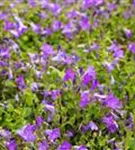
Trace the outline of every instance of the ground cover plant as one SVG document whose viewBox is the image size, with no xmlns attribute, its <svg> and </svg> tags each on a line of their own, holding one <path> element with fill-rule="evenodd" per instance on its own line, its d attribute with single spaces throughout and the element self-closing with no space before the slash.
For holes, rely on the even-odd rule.
<svg viewBox="0 0 135 150">
<path fill-rule="evenodd" d="M 135 150 L 135 56 L 135 0 L 1 0 L 0 3 L 0 150 Z"/>
</svg>

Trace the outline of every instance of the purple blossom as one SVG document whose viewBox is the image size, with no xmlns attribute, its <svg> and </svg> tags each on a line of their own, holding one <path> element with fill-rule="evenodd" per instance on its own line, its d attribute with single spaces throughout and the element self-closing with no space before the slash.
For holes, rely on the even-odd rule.
<svg viewBox="0 0 135 150">
<path fill-rule="evenodd" d="M 112 45 L 107 49 L 112 52 L 116 52 L 120 50 L 120 48 L 118 44 L 116 43 L 118 42 L 113 42 Z"/>
<path fill-rule="evenodd" d="M 52 3 L 51 5 L 50 3 L 50 9 L 55 16 L 59 15 L 60 14 L 62 9 L 61 9 L 60 5 Z"/>
<path fill-rule="evenodd" d="M 94 6 L 98 6 L 104 3 L 104 0 L 83 0 L 83 4 L 85 8 L 89 8 Z"/>
<path fill-rule="evenodd" d="M 0 12 L 0 20 L 2 20 L 6 19 L 8 15 L 6 15 L 8 14 L 4 12 Z"/>
<path fill-rule="evenodd" d="M 116 132 L 118 129 L 118 125 L 116 121 L 114 119 L 112 115 L 107 115 L 109 116 L 105 116 L 103 119 L 103 123 L 104 122 L 109 132 L 112 133 Z"/>
<path fill-rule="evenodd" d="M 124 32 L 127 38 L 131 38 L 132 36 L 132 31 L 126 28 L 125 27 Z"/>
<path fill-rule="evenodd" d="M 116 4 L 112 3 L 108 3 L 107 6 L 108 6 L 108 10 L 111 12 L 116 9 L 117 9 L 117 8 Z"/>
<path fill-rule="evenodd" d="M 114 109 L 115 110 L 122 108 L 122 104 L 119 100 L 119 99 L 115 97 L 111 92 L 104 101 L 103 104 L 110 108 Z"/>
<path fill-rule="evenodd" d="M 93 131 L 97 131 L 98 130 L 98 126 L 92 121 L 91 121 L 86 125 L 82 126 L 82 132 L 84 133 L 89 130 Z"/>
<path fill-rule="evenodd" d="M 7 20 L 5 20 L 4 30 L 8 31 L 9 30 L 13 29 L 14 27 L 14 23 L 10 22 Z"/>
<path fill-rule="evenodd" d="M 43 140 L 42 142 L 38 144 L 38 150 L 48 150 L 49 146 L 46 140 Z"/>
<path fill-rule="evenodd" d="M 93 79 L 95 80 L 92 80 L 92 84 L 90 89 L 93 91 L 94 90 L 98 87 L 99 83 L 97 79 Z"/>
<path fill-rule="evenodd" d="M 26 88 L 26 84 L 25 83 L 24 78 L 21 74 L 20 76 L 16 78 L 16 83 L 19 89 L 22 90 Z"/>
<path fill-rule="evenodd" d="M 8 76 L 9 80 L 12 80 L 13 78 L 13 73 L 11 69 L 9 67 L 9 71 Z"/>
<path fill-rule="evenodd" d="M 135 54 L 135 43 L 131 43 L 128 45 L 128 49 L 134 54 Z"/>
<path fill-rule="evenodd" d="M 51 28 L 45 28 L 42 32 L 42 34 L 48 36 L 52 35 L 52 33 L 53 33 Z"/>
<path fill-rule="evenodd" d="M 45 110 L 49 111 L 48 122 L 52 121 L 53 117 L 55 113 L 55 107 L 53 105 L 49 104 L 45 104 Z"/>
<path fill-rule="evenodd" d="M 85 108 L 89 103 L 90 99 L 90 96 L 89 91 L 85 91 L 81 93 L 81 97 L 80 106 L 81 108 Z"/>
<path fill-rule="evenodd" d="M 10 30 L 10 33 L 17 38 L 19 38 L 28 28 L 28 27 L 24 25 L 21 19 L 17 16 L 15 16 L 15 19 L 17 22 L 14 30 Z"/>
<path fill-rule="evenodd" d="M 51 96 L 52 99 L 54 100 L 58 99 L 56 98 L 59 97 L 61 94 L 59 89 L 55 89 L 57 90 L 53 90 L 50 92 Z"/>
<path fill-rule="evenodd" d="M 78 17 L 79 14 L 80 13 L 75 10 L 71 10 L 67 15 L 68 18 L 74 18 Z"/>
<path fill-rule="evenodd" d="M 34 53 L 29 53 L 28 56 L 29 54 L 30 62 L 33 64 L 38 64 L 39 62 L 39 55 Z"/>
<path fill-rule="evenodd" d="M 64 141 L 57 149 L 58 150 L 71 150 L 72 146 L 68 141 Z"/>
<path fill-rule="evenodd" d="M 122 50 L 117 50 L 119 51 L 115 51 L 113 55 L 115 58 L 122 58 L 124 55 L 124 51 Z"/>
<path fill-rule="evenodd" d="M 17 150 L 17 145 L 15 141 L 16 140 L 12 140 L 6 143 L 6 148 L 7 146 L 8 150 Z"/>
<path fill-rule="evenodd" d="M 104 64 L 104 67 L 106 67 L 109 73 L 110 72 L 113 70 L 114 70 L 115 67 L 118 63 L 118 58 L 117 57 L 113 60 L 114 61 L 110 63 L 108 62 L 104 62 L 103 66 Z"/>
<path fill-rule="evenodd" d="M 71 23 L 69 23 L 65 25 L 62 31 L 63 34 L 67 37 L 71 39 L 73 38 L 73 27 Z"/>
<path fill-rule="evenodd" d="M 74 133 L 70 131 L 67 131 L 66 133 L 68 137 L 73 137 L 74 135 Z"/>
<path fill-rule="evenodd" d="M 7 59 L 11 58 L 10 57 L 10 53 L 8 48 L 0 48 L 0 58 Z"/>
<path fill-rule="evenodd" d="M 98 129 L 97 125 L 92 121 L 89 123 L 89 128 L 93 131 L 97 131 Z"/>
<path fill-rule="evenodd" d="M 75 150 L 88 150 L 86 146 L 82 145 L 81 146 L 77 146 L 76 145 Z"/>
<path fill-rule="evenodd" d="M 29 6 L 34 7 L 36 7 L 36 1 L 34 0 L 27 0 Z"/>
<path fill-rule="evenodd" d="M 32 29 L 35 33 L 40 34 L 41 32 L 41 25 L 39 24 L 34 24 L 32 21 L 31 25 Z"/>
<path fill-rule="evenodd" d="M 35 70 L 35 75 L 39 80 L 42 76 L 42 72 L 37 70 Z"/>
<path fill-rule="evenodd" d="M 42 116 L 38 116 L 36 119 L 36 125 L 39 127 L 43 124 L 44 120 Z"/>
<path fill-rule="evenodd" d="M 99 50 L 100 48 L 100 47 L 97 43 L 93 43 L 89 48 L 88 50 L 90 51 Z"/>
<path fill-rule="evenodd" d="M 95 80 L 96 74 L 94 67 L 90 66 L 89 66 L 86 72 L 83 74 L 82 81 L 84 85 L 88 85 L 90 81 L 92 81 L 94 78 Z"/>
<path fill-rule="evenodd" d="M 57 55 L 52 58 L 52 61 L 61 63 L 65 65 L 65 64 L 69 64 L 68 65 L 73 63 L 73 59 L 71 57 L 66 54 L 67 53 L 63 51 L 58 53 L 57 54 Z"/>
<path fill-rule="evenodd" d="M 2 137 L 6 139 L 10 139 L 11 137 L 11 132 L 5 129 L 1 129 L 0 132 L 0 137 Z"/>
<path fill-rule="evenodd" d="M 55 32 L 61 29 L 62 25 L 62 24 L 59 20 L 55 20 L 52 24 L 53 31 Z"/>
<path fill-rule="evenodd" d="M 70 68 L 69 67 L 66 71 L 64 78 L 64 81 L 72 80 L 73 81 L 75 77 L 75 72 Z"/>
<path fill-rule="evenodd" d="M 126 120 L 125 123 L 128 128 L 132 130 L 134 126 L 134 122 L 133 115 L 131 113 Z"/>
<path fill-rule="evenodd" d="M 38 91 L 38 90 L 40 86 L 40 84 L 35 82 L 34 81 L 31 85 L 31 90 L 34 92 Z"/>
<path fill-rule="evenodd" d="M 36 130 L 36 125 L 26 124 L 28 125 L 26 125 L 20 129 L 18 131 L 17 129 L 17 134 L 21 136 L 24 140 L 28 142 L 32 142 L 35 141 L 36 137 L 36 135 L 34 135 L 34 131 Z"/>
<path fill-rule="evenodd" d="M 47 130 L 46 129 L 45 134 L 48 135 L 48 139 L 52 142 L 53 142 L 58 138 L 60 137 L 60 129 L 58 128 L 56 128 L 52 130 Z"/>
<path fill-rule="evenodd" d="M 50 45 L 45 43 L 45 44 L 42 45 L 41 49 L 43 53 L 42 54 L 43 57 L 46 58 L 51 55 L 54 54 L 53 47 Z"/>
<path fill-rule="evenodd" d="M 89 8 L 95 6 L 95 0 L 83 0 L 83 4 L 85 8 Z"/>
<path fill-rule="evenodd" d="M 82 29 L 82 30 L 86 31 L 90 29 L 90 23 L 88 18 L 87 17 L 83 17 L 80 22 L 81 23 L 79 23 Z"/>
<path fill-rule="evenodd" d="M 135 7 L 135 0 L 132 1 L 134 2 L 132 2 L 134 7 Z"/>
</svg>

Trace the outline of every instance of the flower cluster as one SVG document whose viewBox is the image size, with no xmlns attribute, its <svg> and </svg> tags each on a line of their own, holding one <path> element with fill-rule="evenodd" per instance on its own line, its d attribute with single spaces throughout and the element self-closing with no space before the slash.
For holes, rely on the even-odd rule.
<svg viewBox="0 0 135 150">
<path fill-rule="evenodd" d="M 100 149 L 115 150 L 134 149 L 135 134 L 134 131 L 135 113 L 134 109 L 135 105 L 135 87 L 134 83 L 135 79 L 135 31 L 134 27 L 135 21 L 135 0 L 118 1 L 108 0 L 14 0 L 10 1 L 6 0 L 1 0 L 0 3 L 0 149 L 17 150 L 29 149 L 40 150 L 96 150 Z"/>
</svg>

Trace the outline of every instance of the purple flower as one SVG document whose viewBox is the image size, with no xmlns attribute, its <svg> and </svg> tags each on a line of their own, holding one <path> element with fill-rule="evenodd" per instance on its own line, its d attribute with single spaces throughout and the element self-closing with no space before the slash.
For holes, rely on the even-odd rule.
<svg viewBox="0 0 135 150">
<path fill-rule="evenodd" d="M 82 132 L 84 133 L 89 130 L 93 131 L 97 131 L 98 130 L 98 126 L 92 121 L 91 121 L 86 125 L 82 126 Z"/>
<path fill-rule="evenodd" d="M 77 146 L 76 145 L 75 150 L 89 150 L 85 147 L 87 146 L 82 145 L 81 146 Z"/>
<path fill-rule="evenodd" d="M 112 72 L 110 71 L 114 70 L 115 64 L 113 63 L 104 62 L 103 66 L 107 68 L 106 69 L 109 71 L 107 72 Z"/>
<path fill-rule="evenodd" d="M 131 38 L 132 37 L 132 33 L 131 30 L 130 30 L 126 28 L 125 27 L 124 32 L 127 38 Z"/>
<path fill-rule="evenodd" d="M 131 43 L 128 45 L 128 49 L 134 54 L 135 54 L 135 43 Z"/>
<path fill-rule="evenodd" d="M 50 45 L 45 43 L 45 44 L 42 45 L 41 49 L 43 53 L 42 55 L 45 59 L 46 58 L 51 55 L 54 54 L 53 47 Z"/>
<path fill-rule="evenodd" d="M 75 134 L 71 131 L 67 131 L 66 133 L 68 137 L 73 137 L 74 135 Z"/>
<path fill-rule="evenodd" d="M 79 13 L 75 10 L 71 10 L 67 15 L 68 18 L 74 18 L 78 17 Z"/>
<path fill-rule="evenodd" d="M 35 70 L 35 75 L 39 80 L 42 76 L 42 72 L 37 70 Z"/>
<path fill-rule="evenodd" d="M 118 98 L 114 97 L 114 96 L 111 92 L 104 101 L 103 104 L 107 106 L 109 108 L 111 108 L 115 110 L 122 108 L 122 104 L 119 100 Z"/>
<path fill-rule="evenodd" d="M 24 140 L 28 142 L 32 142 L 35 141 L 36 137 L 36 135 L 34 135 L 34 131 L 36 130 L 36 125 L 32 125 L 28 124 L 26 125 L 20 129 L 18 131 L 17 129 L 17 134 L 21 136 Z"/>
<path fill-rule="evenodd" d="M 51 28 L 45 28 L 42 32 L 41 34 L 44 35 L 49 36 L 54 32 L 52 32 Z"/>
<path fill-rule="evenodd" d="M 132 2 L 134 7 L 135 7 L 135 0 L 132 1 L 134 2 Z"/>
<path fill-rule="evenodd" d="M 118 129 L 118 125 L 116 121 L 114 119 L 112 115 L 107 115 L 109 116 L 105 116 L 103 119 L 103 123 L 104 122 L 109 132 L 112 133 L 116 132 Z"/>
<path fill-rule="evenodd" d="M 94 90 L 98 87 L 99 83 L 97 79 L 93 79 L 95 80 L 92 80 L 91 90 L 93 91 Z"/>
<path fill-rule="evenodd" d="M 41 32 L 41 28 L 40 24 L 34 24 L 32 21 L 31 25 L 32 29 L 35 33 L 40 34 Z"/>
<path fill-rule="evenodd" d="M 26 88 L 26 84 L 25 83 L 24 78 L 21 74 L 20 76 L 16 78 L 16 83 L 19 89 L 22 90 Z"/>
<path fill-rule="evenodd" d="M 7 20 L 5 20 L 5 23 L 4 30 L 8 31 L 9 30 L 14 28 L 14 23 L 10 22 Z"/>
<path fill-rule="evenodd" d="M 84 0 L 83 3 L 85 8 L 89 8 L 94 6 L 98 6 L 104 3 L 104 0 Z"/>
<path fill-rule="evenodd" d="M 112 3 L 108 3 L 107 6 L 108 6 L 108 10 L 111 12 L 116 9 L 117 9 L 117 8 L 116 4 Z"/>
<path fill-rule="evenodd" d="M 58 150 L 71 150 L 72 146 L 68 141 L 64 141 L 57 149 Z"/>
<path fill-rule="evenodd" d="M 38 144 L 38 150 L 48 150 L 49 147 L 47 142 L 48 141 L 44 140 L 42 142 Z"/>
<path fill-rule="evenodd" d="M 34 63 L 37 64 L 39 63 L 39 55 L 34 53 L 29 53 L 28 56 L 29 54 L 30 61 L 33 65 Z"/>
<path fill-rule="evenodd" d="M 52 142 L 53 142 L 58 138 L 60 137 L 60 129 L 58 128 L 56 128 L 52 130 L 47 130 L 46 129 L 45 134 L 48 135 L 48 139 Z"/>
<path fill-rule="evenodd" d="M 125 55 L 124 54 L 123 50 L 118 49 L 120 50 L 114 52 L 113 56 L 116 58 L 121 58 Z"/>
<path fill-rule="evenodd" d="M 112 45 L 107 49 L 112 52 L 116 52 L 120 50 L 120 48 L 118 44 L 116 43 L 118 42 L 113 42 Z"/>
<path fill-rule="evenodd" d="M 93 131 L 97 131 L 98 129 L 97 125 L 92 121 L 89 123 L 89 128 Z"/>
<path fill-rule="evenodd" d="M 97 43 L 93 43 L 89 48 L 88 50 L 90 51 L 99 50 L 100 48 L 100 47 Z"/>
<path fill-rule="evenodd" d="M 31 85 L 31 89 L 34 93 L 35 92 L 39 89 L 40 85 L 39 83 L 33 82 Z"/>
<path fill-rule="evenodd" d="M 59 97 L 61 94 L 59 89 L 55 89 L 57 90 L 53 90 L 49 93 L 51 93 L 51 98 L 54 100 L 56 100 L 58 96 Z"/>
<path fill-rule="evenodd" d="M 0 48 L 0 59 L 2 57 L 4 59 L 9 59 L 10 57 L 9 49 L 7 48 Z"/>
<path fill-rule="evenodd" d="M 6 143 L 6 148 L 7 146 L 8 150 L 17 150 L 17 145 L 15 141 L 16 140 L 12 140 Z"/>
<path fill-rule="evenodd" d="M 50 115 L 49 113 L 48 120 L 48 122 L 52 121 L 53 117 L 55 113 L 55 107 L 53 105 L 49 104 L 45 104 L 45 110 L 49 111 Z"/>
<path fill-rule="evenodd" d="M 83 0 L 83 4 L 85 8 L 89 8 L 95 6 L 95 0 Z"/>
<path fill-rule="evenodd" d="M 2 20 L 6 19 L 8 15 L 6 13 L 2 12 L 0 12 L 0 20 Z"/>
<path fill-rule="evenodd" d="M 43 124 L 44 120 L 42 116 L 38 116 L 36 119 L 36 125 L 39 127 Z"/>
<path fill-rule="evenodd" d="M 127 19 L 131 18 L 133 13 L 131 9 L 128 9 L 124 11 L 123 16 L 126 20 Z"/>
<path fill-rule="evenodd" d="M 50 9 L 55 16 L 59 15 L 62 9 L 61 9 L 60 5 L 52 3 L 51 5 L 50 3 Z"/>
<path fill-rule="evenodd" d="M 63 28 L 62 32 L 67 38 L 72 39 L 73 38 L 73 34 L 77 31 L 77 29 L 73 22 L 71 20 L 70 22 L 66 24 Z"/>
<path fill-rule="evenodd" d="M 10 139 L 11 137 L 11 132 L 5 129 L 1 129 L 0 132 L 0 137 L 7 138 L 5 139 Z"/>
<path fill-rule="evenodd" d="M 34 7 L 36 7 L 36 1 L 34 0 L 27 0 L 29 6 Z"/>
<path fill-rule="evenodd" d="M 90 23 L 88 18 L 87 17 L 83 17 L 80 22 L 81 23 L 79 23 L 83 31 L 84 30 L 85 31 L 90 29 Z"/>
<path fill-rule="evenodd" d="M 126 119 L 125 123 L 128 128 L 132 130 L 134 126 L 134 122 L 133 115 L 131 113 L 128 118 L 129 119 Z"/>
<path fill-rule="evenodd" d="M 9 67 L 9 71 L 8 76 L 9 80 L 12 80 L 13 78 L 13 73 L 11 69 Z"/>
<path fill-rule="evenodd" d="M 64 78 L 64 81 L 72 80 L 73 81 L 75 77 L 75 72 L 70 68 L 69 67 L 66 71 Z"/>
<path fill-rule="evenodd" d="M 89 91 L 85 91 L 81 93 L 81 97 L 80 106 L 81 108 L 85 108 L 89 103 L 90 98 Z"/>
<path fill-rule="evenodd" d="M 82 81 L 84 85 L 88 85 L 90 81 L 92 81 L 94 78 L 95 80 L 96 74 L 94 67 L 90 66 L 89 66 L 87 70 L 84 74 L 82 78 Z"/>
<path fill-rule="evenodd" d="M 53 31 L 55 32 L 61 29 L 62 24 L 59 20 L 55 20 L 52 24 Z"/>
<path fill-rule="evenodd" d="M 15 16 L 15 20 L 17 21 L 16 25 L 15 30 L 10 30 L 11 35 L 12 33 L 17 39 L 19 37 L 28 29 L 27 26 L 24 25 L 21 19 L 17 16 Z"/>
</svg>

